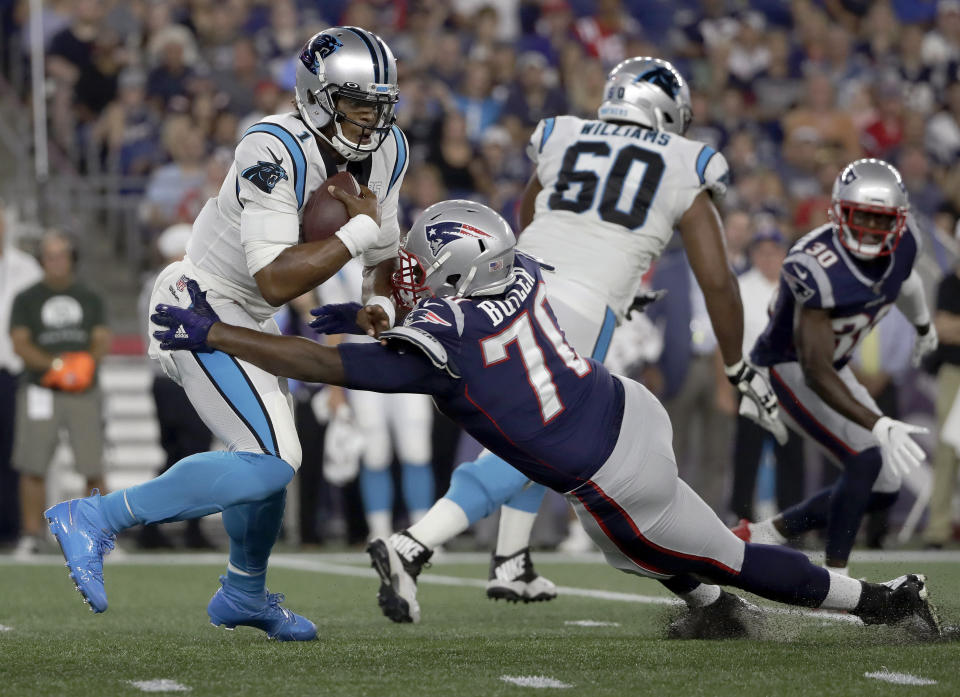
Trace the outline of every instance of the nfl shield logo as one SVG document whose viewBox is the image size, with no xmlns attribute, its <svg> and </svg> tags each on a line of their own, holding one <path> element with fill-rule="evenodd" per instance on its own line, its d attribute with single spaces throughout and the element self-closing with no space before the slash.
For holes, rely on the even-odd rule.
<svg viewBox="0 0 960 697">
<path fill-rule="evenodd" d="M 186 286 L 188 279 L 184 274 L 177 280 L 176 287 L 178 291 L 182 292 L 186 290 Z"/>
</svg>

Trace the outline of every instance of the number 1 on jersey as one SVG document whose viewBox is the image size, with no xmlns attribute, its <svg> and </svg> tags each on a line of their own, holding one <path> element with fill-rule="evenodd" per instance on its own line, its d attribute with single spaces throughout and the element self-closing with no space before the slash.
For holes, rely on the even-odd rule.
<svg viewBox="0 0 960 697">
<path fill-rule="evenodd" d="M 547 423 L 561 413 L 565 408 L 560 398 L 545 356 L 538 341 L 529 314 L 525 311 L 505 329 L 482 340 L 481 345 L 485 366 L 491 366 L 509 359 L 508 346 L 513 343 L 517 343 L 528 381 L 538 400 L 543 421 Z M 591 371 L 590 365 L 578 355 L 565 340 L 562 334 L 550 317 L 546 307 L 546 297 L 542 283 L 537 292 L 534 315 L 537 326 L 549 340 L 556 354 L 566 366 L 582 377 Z"/>
</svg>

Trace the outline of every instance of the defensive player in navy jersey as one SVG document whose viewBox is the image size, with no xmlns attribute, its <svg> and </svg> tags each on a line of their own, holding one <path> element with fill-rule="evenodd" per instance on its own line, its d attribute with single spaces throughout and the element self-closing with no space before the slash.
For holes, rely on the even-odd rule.
<svg viewBox="0 0 960 697">
<path fill-rule="evenodd" d="M 919 277 L 913 266 L 921 245 L 901 178 L 896 168 L 878 159 L 861 159 L 846 165 L 834 183 L 829 223 L 810 232 L 796 243 L 782 266 L 780 286 L 768 325 L 751 354 L 758 365 L 767 366 L 782 410 L 792 428 L 818 445 L 843 471 L 835 484 L 771 519 L 754 524 L 743 521 L 734 531 L 745 540 L 773 544 L 812 529 L 827 528 L 826 565 L 845 574 L 849 556 L 864 513 L 891 507 L 899 493 L 902 476 L 920 464 L 927 456 L 909 435 L 927 430 L 886 417 L 847 365 L 858 344 L 895 304 L 916 327 L 914 363 L 936 348 L 938 344 Z"/>
<path fill-rule="evenodd" d="M 236 147 L 235 158 L 217 196 L 208 200 L 195 221 L 185 259 L 169 265 L 157 278 L 150 305 L 185 301 L 187 277 L 199 283 L 221 315 L 235 324 L 278 333 L 273 316 L 279 306 L 324 282 L 352 258 L 360 257 L 368 274 L 364 296 L 371 305 L 393 313 L 389 283 L 399 242 L 397 203 L 407 160 L 406 138 L 395 124 L 394 109 L 399 97 L 396 62 L 388 46 L 376 35 L 356 27 L 333 27 L 310 37 L 296 61 L 295 111 L 267 116 L 247 130 Z M 100 566 L 88 564 L 113 544 L 113 534 L 134 525 L 194 518 L 220 511 L 230 540 L 229 565 L 207 610 L 212 624 L 229 626 L 252 625 L 281 640 L 312 640 L 317 633 L 313 623 L 279 606 L 278 595 L 266 593 L 267 561 L 283 520 L 286 486 L 300 466 L 301 452 L 286 380 L 221 353 L 198 355 L 164 353 L 152 336 L 148 353 L 184 391 L 208 427 L 227 446 L 226 451 L 199 453 L 183 459 L 156 479 L 133 488 L 57 504 L 45 513 L 60 544 L 77 587 L 95 612 L 104 612 L 108 605 Z M 338 193 L 354 217 L 329 239 L 300 243 L 300 223 L 308 199 L 333 173 L 349 170 L 363 187 L 361 198 Z"/>
<path fill-rule="evenodd" d="M 639 383 L 610 374 L 600 363 L 580 357 L 568 344 L 547 299 L 538 261 L 514 250 L 515 239 L 507 223 L 490 208 L 467 201 L 448 201 L 429 207 L 413 225 L 400 251 L 401 265 L 393 280 L 403 305 L 414 307 L 401 326 L 380 333 L 380 343 L 327 347 L 302 338 L 272 335 L 222 323 L 195 283 L 189 285 L 191 300 L 176 306 L 158 305 L 152 321 L 167 328 L 154 334 L 164 349 L 198 353 L 221 350 L 288 378 L 384 392 L 431 393 L 439 408 L 489 449 L 538 482 L 565 494 L 611 565 L 627 572 L 659 579 L 691 606 L 688 636 L 731 636 L 745 631 L 745 618 L 754 612 L 743 600 L 697 578 L 735 586 L 774 600 L 802 606 L 849 610 L 868 623 L 893 623 L 913 616 L 934 636 L 940 632 L 922 576 L 909 575 L 884 584 L 861 582 L 814 565 L 802 554 L 786 547 L 745 543 L 728 530 L 710 508 L 677 475 L 668 416 L 654 396 Z M 381 604 L 409 615 L 410 578 L 394 548 L 384 545 L 374 564 L 381 578 Z"/>
<path fill-rule="evenodd" d="M 703 291 L 710 320 L 730 380 L 744 395 L 742 409 L 785 441 L 787 427 L 778 419 L 776 398 L 762 371 L 755 371 L 742 354 L 742 309 L 737 285 L 723 249 L 723 231 L 715 204 L 724 196 L 730 171 L 724 157 L 707 144 L 684 137 L 692 117 L 689 88 L 680 73 L 666 60 L 638 56 L 624 61 L 611 70 L 595 120 L 566 115 L 543 119 L 532 134 L 526 150 L 535 167 L 521 200 L 519 251 L 543 259 L 555 267 L 545 289 L 570 345 L 585 357 L 604 362 L 614 329 L 630 313 L 644 276 L 677 231 L 699 288 Z M 452 474 L 450 488 L 423 517 L 404 530 L 369 544 L 372 558 L 383 544 L 393 546 L 415 578 L 436 548 L 499 508 L 499 528 L 486 588 L 487 597 L 527 602 L 553 599 L 557 593 L 555 585 L 534 570 L 529 536 L 546 490 L 493 452 L 483 451 L 475 460 L 459 465 Z M 335 329 L 317 321 L 314 327 L 333 333 Z"/>
</svg>

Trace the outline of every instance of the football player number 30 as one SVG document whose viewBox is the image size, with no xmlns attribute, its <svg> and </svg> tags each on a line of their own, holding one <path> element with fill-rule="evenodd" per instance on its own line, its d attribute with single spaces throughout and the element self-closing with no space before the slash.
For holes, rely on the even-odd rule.
<svg viewBox="0 0 960 697">
<path fill-rule="evenodd" d="M 481 343 L 485 365 L 489 366 L 511 359 L 507 349 L 511 343 L 517 343 L 528 381 L 538 400 L 543 421 L 547 423 L 563 411 L 564 407 L 547 364 L 547 359 L 538 341 L 529 314 L 525 312 L 499 333 L 483 339 Z M 537 326 L 549 341 L 557 356 L 581 378 L 589 373 L 591 368 L 568 344 L 545 308 L 546 299 L 542 284 L 538 291 L 535 304 L 534 319 Z"/>
<path fill-rule="evenodd" d="M 648 210 L 664 172 L 665 164 L 660 154 L 634 145 L 623 147 L 610 163 L 611 150 L 608 143 L 600 141 L 581 141 L 572 145 L 566 150 L 554 189 L 548 200 L 549 209 L 582 213 L 597 205 L 597 212 L 602 220 L 632 229 L 640 227 L 645 223 Z M 605 170 L 609 170 L 598 204 L 596 201 L 598 184 Z M 585 169 L 577 169 L 582 156 L 593 165 Z M 573 185 L 579 186 L 575 198 L 567 198 L 568 192 Z M 642 176 L 629 176 L 635 167 L 643 167 Z"/>
</svg>

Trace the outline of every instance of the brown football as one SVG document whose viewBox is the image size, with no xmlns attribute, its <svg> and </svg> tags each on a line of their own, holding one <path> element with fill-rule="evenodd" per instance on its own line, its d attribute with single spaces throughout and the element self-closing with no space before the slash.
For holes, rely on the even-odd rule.
<svg viewBox="0 0 960 697">
<path fill-rule="evenodd" d="M 349 219 L 348 213 L 345 205 L 330 194 L 327 188 L 332 185 L 344 190 L 353 195 L 360 195 L 360 187 L 353 175 L 346 171 L 333 174 L 311 194 L 304 208 L 302 220 L 302 238 L 304 242 L 312 242 L 327 239 L 336 233 Z"/>
</svg>

